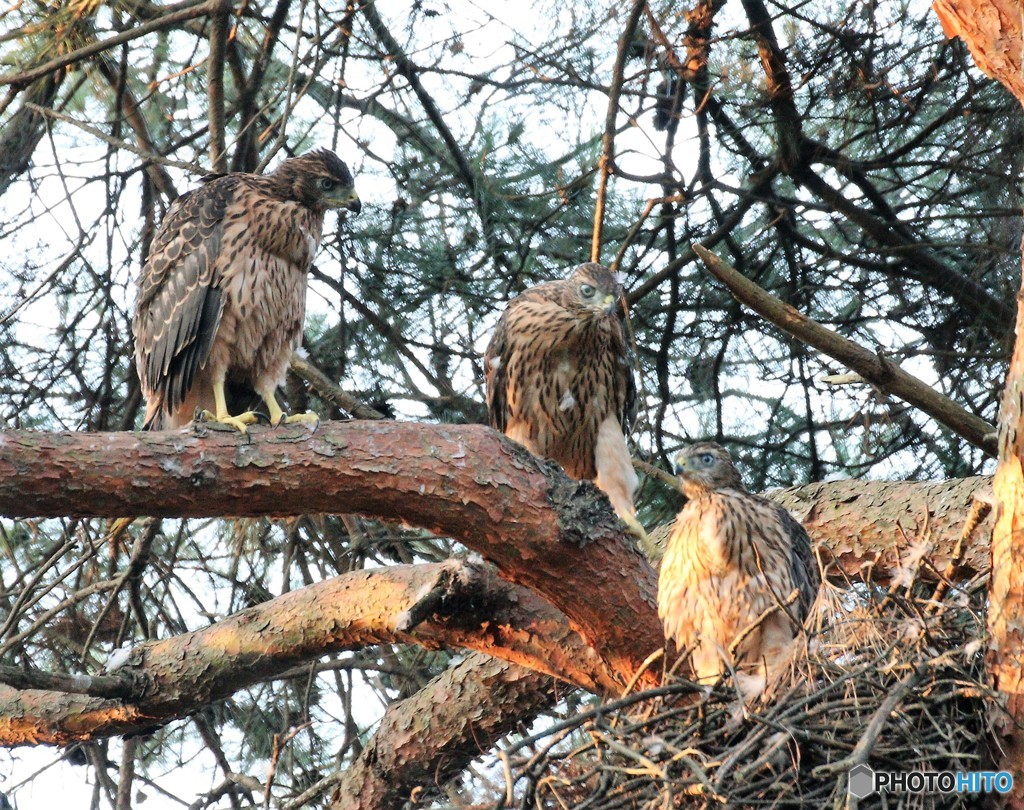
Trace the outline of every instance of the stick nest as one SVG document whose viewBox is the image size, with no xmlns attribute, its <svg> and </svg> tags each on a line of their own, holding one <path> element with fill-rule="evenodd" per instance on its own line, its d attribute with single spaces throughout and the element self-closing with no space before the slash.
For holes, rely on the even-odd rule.
<svg viewBox="0 0 1024 810">
<path fill-rule="evenodd" d="M 986 715 L 993 698 L 984 683 L 984 582 L 962 589 L 915 585 L 886 593 L 860 585 L 843 591 L 826 585 L 802 643 L 786 672 L 760 701 L 744 711 L 728 676 L 709 694 L 687 681 L 666 676 L 666 685 L 586 712 L 520 742 L 504 755 L 514 785 L 500 806 L 573 808 L 774 807 L 826 808 L 847 806 L 847 774 L 853 765 L 864 762 L 878 771 L 985 771 Z M 859 807 L 971 807 L 978 797 L 901 794 L 863 799 Z"/>
</svg>

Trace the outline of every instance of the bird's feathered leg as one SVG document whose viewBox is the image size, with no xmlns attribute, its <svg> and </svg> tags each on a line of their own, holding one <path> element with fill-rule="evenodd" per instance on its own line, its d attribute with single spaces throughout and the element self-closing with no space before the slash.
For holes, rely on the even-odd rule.
<svg viewBox="0 0 1024 810">
<path fill-rule="evenodd" d="M 621 428 L 616 418 L 608 417 L 599 426 L 595 452 L 595 464 L 597 472 L 595 483 L 606 494 L 619 517 L 637 538 L 644 554 L 651 558 L 654 547 L 645 530 L 636 517 L 636 511 L 632 496 L 638 482 Z"/>
<path fill-rule="evenodd" d="M 271 425 L 302 423 L 314 429 L 319 425 L 319 416 L 313 412 L 285 415 L 276 398 L 275 385 L 262 386 L 257 392 L 266 404 L 269 412 Z"/>
<path fill-rule="evenodd" d="M 204 421 L 214 422 L 228 425 L 236 429 L 242 434 L 247 434 L 247 425 L 254 424 L 259 420 L 258 414 L 251 411 L 247 411 L 235 416 L 230 415 L 227 407 L 223 375 L 217 379 L 212 384 L 216 413 L 212 413 L 207 410 L 202 411 L 201 416 Z"/>
</svg>

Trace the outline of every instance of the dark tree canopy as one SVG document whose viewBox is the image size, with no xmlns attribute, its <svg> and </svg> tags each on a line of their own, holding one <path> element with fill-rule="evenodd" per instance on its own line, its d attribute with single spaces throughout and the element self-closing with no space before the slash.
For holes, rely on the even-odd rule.
<svg viewBox="0 0 1024 810">
<path fill-rule="evenodd" d="M 706 271 L 690 244 L 708 247 L 746 277 L 818 322 L 917 376 L 965 410 L 993 425 L 1010 352 L 1019 277 L 1024 127 L 1018 104 L 999 84 L 977 72 L 963 43 L 946 38 L 928 3 L 700 1 L 696 2 L 479 4 L 424 0 L 413 3 L 244 2 L 32 2 L 12 4 L 0 20 L 0 429 L 112 431 L 139 427 L 144 409 L 130 357 L 134 281 L 167 206 L 211 171 L 262 171 L 313 147 L 333 148 L 352 168 L 364 210 L 339 228 L 331 214 L 311 278 L 304 344 L 309 360 L 282 392 L 292 410 L 446 423 L 485 423 L 482 352 L 507 300 L 590 259 L 594 209 L 603 200 L 601 260 L 624 273 L 640 396 L 633 454 L 659 467 L 687 440 L 711 439 L 729 446 L 751 491 L 838 478 L 945 479 L 990 472 L 983 450 L 879 386 L 835 378 L 849 370 L 744 308 Z M 360 569 L 448 560 L 462 546 L 418 529 L 343 514 L 284 520 L 153 520 L 109 543 L 101 519 L 0 520 L 0 666 L 94 675 L 113 648 L 182 634 L 306 585 Z M 207 807 L 241 807 L 247 792 L 228 775 L 274 773 L 274 806 L 288 807 L 315 784 L 321 797 L 360 755 L 386 706 L 413 695 L 450 666 L 453 651 L 397 642 L 324 656 L 317 667 L 250 687 L 131 744 L 89 742 L 66 755 L 91 767 L 98 806 L 116 806 L 118 768 L 152 780 L 186 760 L 217 775 L 181 800 L 212 789 Z M 648 477 L 636 497 L 642 522 L 652 527 L 675 513 L 679 497 Z M 486 766 L 451 796 L 493 798 Z M 553 703 L 546 686 L 516 681 L 534 712 Z M 362 405 L 340 407 L 338 385 Z M 572 696 L 555 711 L 576 711 Z"/>
</svg>

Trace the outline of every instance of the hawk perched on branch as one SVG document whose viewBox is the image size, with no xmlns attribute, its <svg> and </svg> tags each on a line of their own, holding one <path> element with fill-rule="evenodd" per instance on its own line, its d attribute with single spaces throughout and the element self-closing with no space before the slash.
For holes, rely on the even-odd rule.
<svg viewBox="0 0 1024 810">
<path fill-rule="evenodd" d="M 345 208 L 357 214 L 361 206 L 349 169 L 332 151 L 320 150 L 286 160 L 268 175 L 236 173 L 204 179 L 202 187 L 182 195 L 172 204 L 157 233 L 138 282 L 138 297 L 133 323 L 136 363 L 146 404 L 145 429 L 175 428 L 191 420 L 197 407 L 207 410 L 207 417 L 232 426 L 242 432 L 257 419 L 255 413 L 228 414 L 224 383 L 237 381 L 251 386 L 267 405 L 271 422 L 316 421 L 314 413 L 285 417 L 274 393 L 285 377 L 290 359 L 301 340 L 308 272 L 320 243 L 325 212 L 332 208 Z"/>
<path fill-rule="evenodd" d="M 659 615 L 664 625 L 666 638 L 674 640 L 679 650 L 691 649 L 692 667 L 696 680 L 712 683 L 731 668 L 736 671 L 736 683 L 747 701 L 761 693 L 786 660 L 819 589 L 820 577 L 807 532 L 781 505 L 746 491 L 728 452 L 716 443 L 704 442 L 689 446 L 676 457 L 676 471 L 682 480 L 682 490 L 689 500 L 677 517 L 660 569 L 658 599 Z"/>
<path fill-rule="evenodd" d="M 487 402 L 491 425 L 535 454 L 557 461 L 572 478 L 592 480 L 606 493 L 617 513 L 641 539 L 647 538 L 637 519 L 632 495 L 637 483 L 623 429 L 632 421 L 635 404 L 635 388 L 622 327 L 616 314 L 622 289 L 615 275 L 600 264 L 589 263 L 578 266 L 567 279 L 536 285 L 510 301 L 485 352 Z"/>
</svg>

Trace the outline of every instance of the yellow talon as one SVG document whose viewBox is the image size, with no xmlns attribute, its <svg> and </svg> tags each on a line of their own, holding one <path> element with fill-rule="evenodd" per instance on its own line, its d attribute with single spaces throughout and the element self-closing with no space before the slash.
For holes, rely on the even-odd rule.
<svg viewBox="0 0 1024 810">
<path fill-rule="evenodd" d="M 226 412 L 222 414 L 214 414 L 209 411 L 205 410 L 200 413 L 201 419 L 205 422 L 211 422 L 228 425 L 243 434 L 247 434 L 247 426 L 258 422 L 259 417 L 256 413 L 249 411 L 243 413 L 236 416 L 232 416 Z"/>
<path fill-rule="evenodd" d="M 273 387 L 268 387 L 258 392 L 263 399 L 267 406 L 271 425 L 276 427 L 282 424 L 290 424 L 301 423 L 310 426 L 314 431 L 319 424 L 319 416 L 312 412 L 290 415 L 286 415 L 276 400 L 275 392 Z"/>
<path fill-rule="evenodd" d="M 228 425 L 243 434 L 247 434 L 247 425 L 256 423 L 259 417 L 256 413 L 248 411 L 236 416 L 231 416 L 227 407 L 223 380 L 213 384 L 213 390 L 216 414 L 204 409 L 198 417 L 204 421 Z"/>
<path fill-rule="evenodd" d="M 313 411 L 285 416 L 281 421 L 285 424 L 304 424 L 308 426 L 314 431 L 318 427 L 320 420 L 318 415 Z"/>
</svg>

